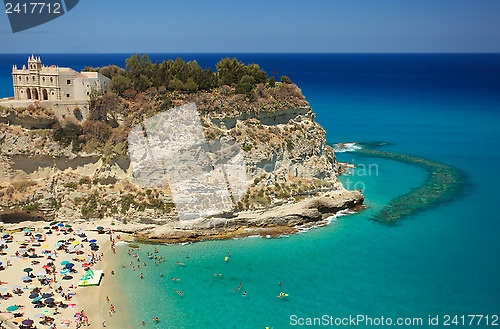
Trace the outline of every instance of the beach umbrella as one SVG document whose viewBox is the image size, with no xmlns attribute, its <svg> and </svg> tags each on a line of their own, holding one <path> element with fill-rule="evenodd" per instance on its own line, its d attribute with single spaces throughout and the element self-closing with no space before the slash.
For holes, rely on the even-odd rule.
<svg viewBox="0 0 500 329">
<path fill-rule="evenodd" d="M 97 229 L 99 231 L 101 231 L 105 229 L 101 226 L 98 226 Z"/>
<path fill-rule="evenodd" d="M 21 322 L 24 326 L 31 326 L 34 322 L 34 321 L 30 319 L 26 319 Z"/>
<path fill-rule="evenodd" d="M 31 281 L 31 278 L 27 276 L 26 276 L 22 278 L 22 281 L 27 282 L 27 281 Z"/>
<path fill-rule="evenodd" d="M 82 267 L 86 267 L 91 266 L 87 263 L 83 263 L 82 266 Z"/>
<path fill-rule="evenodd" d="M 26 268 L 24 268 L 23 271 L 27 273 L 29 273 L 33 271 L 33 269 L 28 267 Z"/>
<path fill-rule="evenodd" d="M 10 235 L 11 234 L 4 234 L 3 237 L 3 239 L 7 239 Z"/>
<path fill-rule="evenodd" d="M 48 304 L 53 304 L 54 303 L 54 299 L 50 297 L 50 298 L 45 299 L 45 303 Z"/>
<path fill-rule="evenodd" d="M 33 303 L 35 303 L 41 300 L 43 298 L 39 296 L 37 297 L 35 297 L 32 302 Z"/>
<path fill-rule="evenodd" d="M 48 265 L 44 265 L 42 268 L 44 269 L 49 268 L 51 267 Z"/>
<path fill-rule="evenodd" d="M 71 268 L 74 267 L 74 264 L 72 263 L 68 263 L 64 266 L 67 268 Z"/>
<path fill-rule="evenodd" d="M 73 245 L 78 245 L 81 243 L 78 241 L 73 241 Z"/>
<path fill-rule="evenodd" d="M 37 318 L 41 318 L 45 317 L 45 315 L 41 313 L 37 313 L 39 314 L 36 314 L 32 317 Z"/>
<path fill-rule="evenodd" d="M 93 243 L 97 242 L 97 240 L 96 239 L 92 239 L 88 242 Z"/>
<path fill-rule="evenodd" d="M 7 311 L 9 312 L 16 311 L 19 307 L 15 305 L 14 305 L 7 307 L 6 310 Z"/>
<path fill-rule="evenodd" d="M 46 272 L 45 271 L 41 271 L 36 274 L 38 276 L 45 276 Z"/>
<path fill-rule="evenodd" d="M 48 226 L 45 227 L 42 228 L 44 229 L 49 230 L 52 228 Z"/>
<path fill-rule="evenodd" d="M 69 261 L 65 261 L 61 262 L 61 265 L 65 265 L 69 263 Z"/>
<path fill-rule="evenodd" d="M 32 230 L 28 228 L 27 228 L 23 230 L 26 232 L 30 232 Z"/>
<path fill-rule="evenodd" d="M 44 293 L 43 295 L 42 293 L 42 298 L 48 298 L 52 297 L 52 294 L 48 293 Z"/>
<path fill-rule="evenodd" d="M 12 322 L 19 323 L 25 320 L 24 318 L 15 318 L 17 319 L 13 319 Z"/>
<path fill-rule="evenodd" d="M 38 293 L 31 293 L 33 294 L 29 295 L 29 298 L 32 299 L 33 299 L 39 296 Z"/>
<path fill-rule="evenodd" d="M 71 225 L 67 224 L 64 226 L 67 228 L 71 228 Z"/>
<path fill-rule="evenodd" d="M 71 275 L 67 275 L 62 278 L 64 280 L 71 280 L 73 277 Z"/>
<path fill-rule="evenodd" d="M 60 223 L 56 225 L 59 227 L 64 227 L 64 224 Z"/>
<path fill-rule="evenodd" d="M 70 270 L 67 268 L 64 269 L 59 273 L 64 274 L 65 274 L 69 272 Z"/>
<path fill-rule="evenodd" d="M 36 234 L 35 237 L 41 237 L 44 235 L 40 234 Z"/>
<path fill-rule="evenodd" d="M 46 310 L 42 312 L 44 313 L 44 314 L 48 316 L 53 315 L 53 311 L 51 310 Z"/>
</svg>

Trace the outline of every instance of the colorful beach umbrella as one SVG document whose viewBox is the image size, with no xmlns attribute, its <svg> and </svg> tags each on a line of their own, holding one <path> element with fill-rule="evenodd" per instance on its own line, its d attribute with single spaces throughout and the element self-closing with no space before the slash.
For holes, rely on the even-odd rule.
<svg viewBox="0 0 500 329">
<path fill-rule="evenodd" d="M 48 226 L 44 227 L 43 229 L 49 230 L 52 228 Z"/>
<path fill-rule="evenodd" d="M 64 227 L 64 224 L 60 223 L 56 225 L 59 227 Z"/>
<path fill-rule="evenodd" d="M 65 265 L 69 263 L 69 261 L 65 261 L 61 262 L 61 265 Z"/>
<path fill-rule="evenodd" d="M 30 296 L 29 294 L 29 298 L 32 299 L 39 297 L 38 293 L 32 293 Z"/>
<path fill-rule="evenodd" d="M 105 229 L 101 226 L 98 226 L 97 229 L 99 231 L 101 231 Z"/>
<path fill-rule="evenodd" d="M 92 239 L 88 242 L 93 243 L 97 242 L 97 240 L 96 239 Z"/>
<path fill-rule="evenodd" d="M 32 317 L 37 318 L 41 318 L 45 317 L 45 315 L 41 313 L 37 313 L 39 314 L 36 314 Z"/>
<path fill-rule="evenodd" d="M 28 228 L 27 228 L 23 230 L 26 232 L 30 232 L 32 230 Z"/>
<path fill-rule="evenodd" d="M 30 319 L 26 319 L 21 322 L 24 326 L 31 326 L 34 322 L 34 321 Z"/>
<path fill-rule="evenodd" d="M 71 228 L 71 225 L 67 224 L 64 226 L 67 228 Z"/>
<path fill-rule="evenodd" d="M 64 269 L 60 271 L 62 272 L 59 273 L 64 274 L 65 274 L 69 272 L 70 270 L 67 268 Z"/>
<path fill-rule="evenodd" d="M 64 266 L 67 268 L 71 268 L 74 267 L 74 264 L 72 263 L 68 263 Z"/>
<path fill-rule="evenodd" d="M 54 299 L 52 298 L 47 298 L 46 300 L 45 298 L 45 303 L 48 304 L 53 304 L 54 303 Z"/>
<path fill-rule="evenodd" d="M 31 278 L 27 276 L 26 276 L 22 278 L 22 281 L 27 282 L 27 281 L 31 281 Z"/>
<path fill-rule="evenodd" d="M 43 298 L 39 296 L 39 297 L 34 298 L 32 302 L 33 303 L 35 303 L 41 300 Z"/>
<path fill-rule="evenodd" d="M 19 307 L 15 305 L 13 305 L 8 307 L 7 306 L 6 311 L 10 312 L 15 311 L 18 309 L 19 309 Z"/>
<path fill-rule="evenodd" d="M 33 271 L 33 269 L 28 267 L 29 268 L 24 268 L 23 271 L 27 273 L 29 273 Z"/>
<path fill-rule="evenodd" d="M 52 294 L 48 293 L 44 293 L 43 295 L 42 293 L 42 298 L 48 298 L 52 297 Z"/>
<path fill-rule="evenodd" d="M 81 243 L 78 241 L 73 241 L 73 243 L 72 241 L 73 245 L 78 245 Z"/>
<path fill-rule="evenodd" d="M 71 280 L 73 277 L 69 275 L 64 276 L 62 279 L 65 280 Z"/>
<path fill-rule="evenodd" d="M 36 234 L 35 237 L 41 237 L 44 235 L 40 234 Z"/>
</svg>

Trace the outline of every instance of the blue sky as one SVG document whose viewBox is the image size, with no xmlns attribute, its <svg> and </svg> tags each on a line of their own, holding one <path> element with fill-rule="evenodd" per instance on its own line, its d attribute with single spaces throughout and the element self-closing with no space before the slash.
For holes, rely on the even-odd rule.
<svg viewBox="0 0 500 329">
<path fill-rule="evenodd" d="M 187 0 L 181 1 L 159 0 L 80 0 L 79 4 L 70 12 L 52 21 L 29 30 L 12 34 L 6 13 L 0 13 L 0 52 L 9 53 L 124 52 L 309 52 L 500 52 L 500 0 L 311 0 L 307 1 L 289 0 L 246 1 L 234 0 Z"/>
</svg>

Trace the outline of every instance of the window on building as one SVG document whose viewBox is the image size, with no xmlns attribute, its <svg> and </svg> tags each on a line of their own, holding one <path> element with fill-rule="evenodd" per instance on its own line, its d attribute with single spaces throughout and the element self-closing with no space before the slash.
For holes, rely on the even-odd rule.
<svg viewBox="0 0 500 329">
<path fill-rule="evenodd" d="M 22 80 L 22 78 L 20 76 L 19 79 L 20 83 Z"/>
<path fill-rule="evenodd" d="M 33 83 L 35 80 L 35 76 L 32 76 Z"/>
<path fill-rule="evenodd" d="M 71 80 L 67 80 L 67 85 L 70 85 L 71 84 Z"/>
<path fill-rule="evenodd" d="M 53 77 L 50 77 L 50 83 L 53 83 Z"/>
<path fill-rule="evenodd" d="M 45 83 L 45 77 L 42 78 L 43 83 Z"/>
<path fill-rule="evenodd" d="M 66 97 L 69 98 L 70 96 L 70 94 L 66 94 Z"/>
</svg>

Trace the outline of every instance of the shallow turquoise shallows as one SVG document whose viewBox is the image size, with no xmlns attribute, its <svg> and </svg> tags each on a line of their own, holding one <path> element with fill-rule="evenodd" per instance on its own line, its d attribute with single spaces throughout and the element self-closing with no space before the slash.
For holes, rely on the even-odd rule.
<svg viewBox="0 0 500 329">
<path fill-rule="evenodd" d="M 249 54 L 236 56 L 247 62 L 257 62 L 270 73 L 276 68 L 299 85 L 326 131 L 329 143 L 380 141 L 390 143 L 378 149 L 421 157 L 455 167 L 463 172 L 463 189 L 449 202 L 433 206 L 398 221 L 396 225 L 385 225 L 371 221 L 369 217 L 393 199 L 424 183 L 428 174 L 422 168 L 388 159 L 363 157 L 353 152 L 338 153 L 338 160 L 358 164 L 358 169 L 340 179 L 363 188 L 368 208 L 359 214 L 339 217 L 329 225 L 291 236 L 272 239 L 260 238 L 205 242 L 187 245 L 158 246 L 159 253 L 168 260 L 156 266 L 146 256 L 155 246 L 142 245 L 138 256 L 149 265 L 138 270 L 117 268 L 117 273 L 132 307 L 131 320 L 139 327 L 142 320 L 146 322 L 145 328 L 290 328 L 302 327 L 294 320 L 327 316 L 335 318 L 363 315 L 373 319 L 422 318 L 423 327 L 428 326 L 428 318 L 439 316 L 439 327 L 444 327 L 445 316 L 489 315 L 500 315 L 500 217 L 497 210 L 500 200 L 498 196 L 500 152 L 500 55 L 392 55 Z M 84 65 L 123 64 L 124 55 L 74 55 L 75 69 Z M 198 55 L 190 53 L 182 58 L 197 59 L 201 66 L 213 65 L 223 54 Z M 119 261 L 127 265 L 134 259 L 126 254 L 127 246 L 118 246 Z M 153 61 L 176 56 L 169 54 L 154 54 Z M 360 172 L 359 168 L 371 165 L 372 173 Z M 56 61 L 60 55 L 46 55 L 49 60 Z M 0 57 L 3 65 L 14 57 Z M 275 298 L 282 292 L 289 294 L 287 298 Z M 491 328 L 483 322 L 475 328 Z M 157 325 L 152 320 L 156 315 L 161 319 Z M 364 322 L 359 327 L 372 327 Z M 177 260 L 187 266 L 176 265 Z M 145 279 L 138 279 L 141 271 Z M 232 255 L 225 261 L 228 251 Z"/>
</svg>

